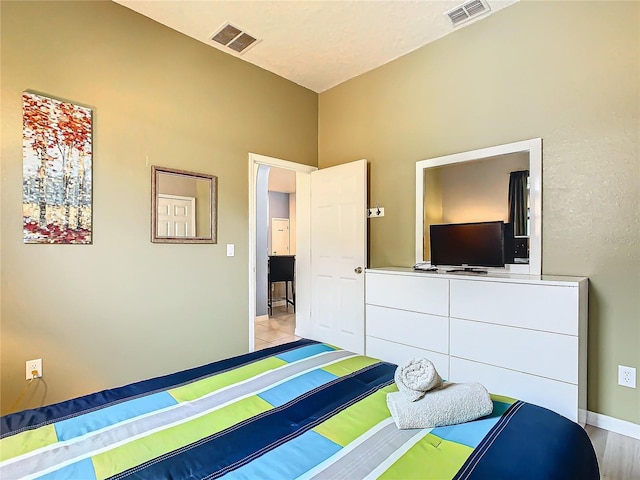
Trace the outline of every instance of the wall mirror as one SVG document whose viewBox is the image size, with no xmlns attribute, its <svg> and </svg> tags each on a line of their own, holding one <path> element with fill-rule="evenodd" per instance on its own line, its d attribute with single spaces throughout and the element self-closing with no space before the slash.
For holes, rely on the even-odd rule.
<svg viewBox="0 0 640 480">
<path fill-rule="evenodd" d="M 217 176 L 172 169 L 156 166 L 152 166 L 151 242 L 156 243 L 217 243 Z"/>
<path fill-rule="evenodd" d="M 528 256 L 521 255 L 502 269 L 488 269 L 492 271 L 541 275 L 541 245 L 542 211 L 541 196 L 542 140 L 538 138 L 418 161 L 416 167 L 416 262 L 430 262 L 430 247 L 429 228 L 430 224 L 481 222 L 498 220 L 509 221 L 509 199 L 510 177 L 519 177 L 520 182 L 524 181 L 528 196 L 525 209 L 526 217 L 516 229 L 515 240 L 528 247 Z"/>
</svg>

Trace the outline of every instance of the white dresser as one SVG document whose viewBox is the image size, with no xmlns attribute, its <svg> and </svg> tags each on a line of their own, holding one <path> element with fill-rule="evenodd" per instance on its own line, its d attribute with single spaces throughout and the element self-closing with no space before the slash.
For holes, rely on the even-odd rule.
<svg viewBox="0 0 640 480">
<path fill-rule="evenodd" d="M 586 411 L 587 315 L 588 279 L 581 277 L 538 276 L 497 274 L 445 274 L 426 272 L 416 272 L 409 268 L 386 268 L 366 270 L 366 355 L 399 364 L 416 356 L 430 358 L 443 378 L 455 382 L 479 381 L 491 392 L 516 398 L 551 409 L 574 421 L 584 424 Z"/>
</svg>

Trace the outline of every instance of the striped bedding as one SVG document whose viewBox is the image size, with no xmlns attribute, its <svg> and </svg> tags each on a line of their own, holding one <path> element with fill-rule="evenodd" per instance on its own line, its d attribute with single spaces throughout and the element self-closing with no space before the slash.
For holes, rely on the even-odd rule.
<svg viewBox="0 0 640 480">
<path fill-rule="evenodd" d="M 0 443 L 0 479 L 18 478 L 77 479 L 135 478 L 208 479 L 371 478 L 407 479 L 518 478 L 598 478 L 597 464 L 589 440 L 579 426 L 547 410 L 493 394 L 494 410 L 491 416 L 461 425 L 418 430 L 397 430 L 386 406 L 386 393 L 397 390 L 392 379 L 396 366 L 307 339 L 229 359 L 197 368 L 2 417 Z"/>
</svg>

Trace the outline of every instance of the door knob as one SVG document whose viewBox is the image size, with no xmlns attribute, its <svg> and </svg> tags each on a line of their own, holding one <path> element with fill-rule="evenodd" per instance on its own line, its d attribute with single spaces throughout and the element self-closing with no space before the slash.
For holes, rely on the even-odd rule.
<svg viewBox="0 0 640 480">
<path fill-rule="evenodd" d="M 354 272 L 357 274 L 361 274 L 363 270 L 362 267 L 358 267 L 354 269 Z"/>
</svg>

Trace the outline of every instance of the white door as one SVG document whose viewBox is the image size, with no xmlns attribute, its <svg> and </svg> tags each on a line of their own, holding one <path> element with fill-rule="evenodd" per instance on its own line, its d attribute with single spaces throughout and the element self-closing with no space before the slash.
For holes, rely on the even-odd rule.
<svg viewBox="0 0 640 480">
<path fill-rule="evenodd" d="M 196 235 L 195 226 L 195 198 L 164 194 L 159 194 L 157 206 L 157 235 L 164 237 L 193 237 Z"/>
<path fill-rule="evenodd" d="M 364 269 L 366 265 L 367 226 L 366 205 L 366 181 L 367 163 L 365 159 L 311 172 L 311 327 L 313 338 L 364 355 Z"/>
<path fill-rule="evenodd" d="M 290 223 L 289 219 L 273 218 L 271 225 L 271 255 L 289 255 L 290 251 Z"/>
</svg>

